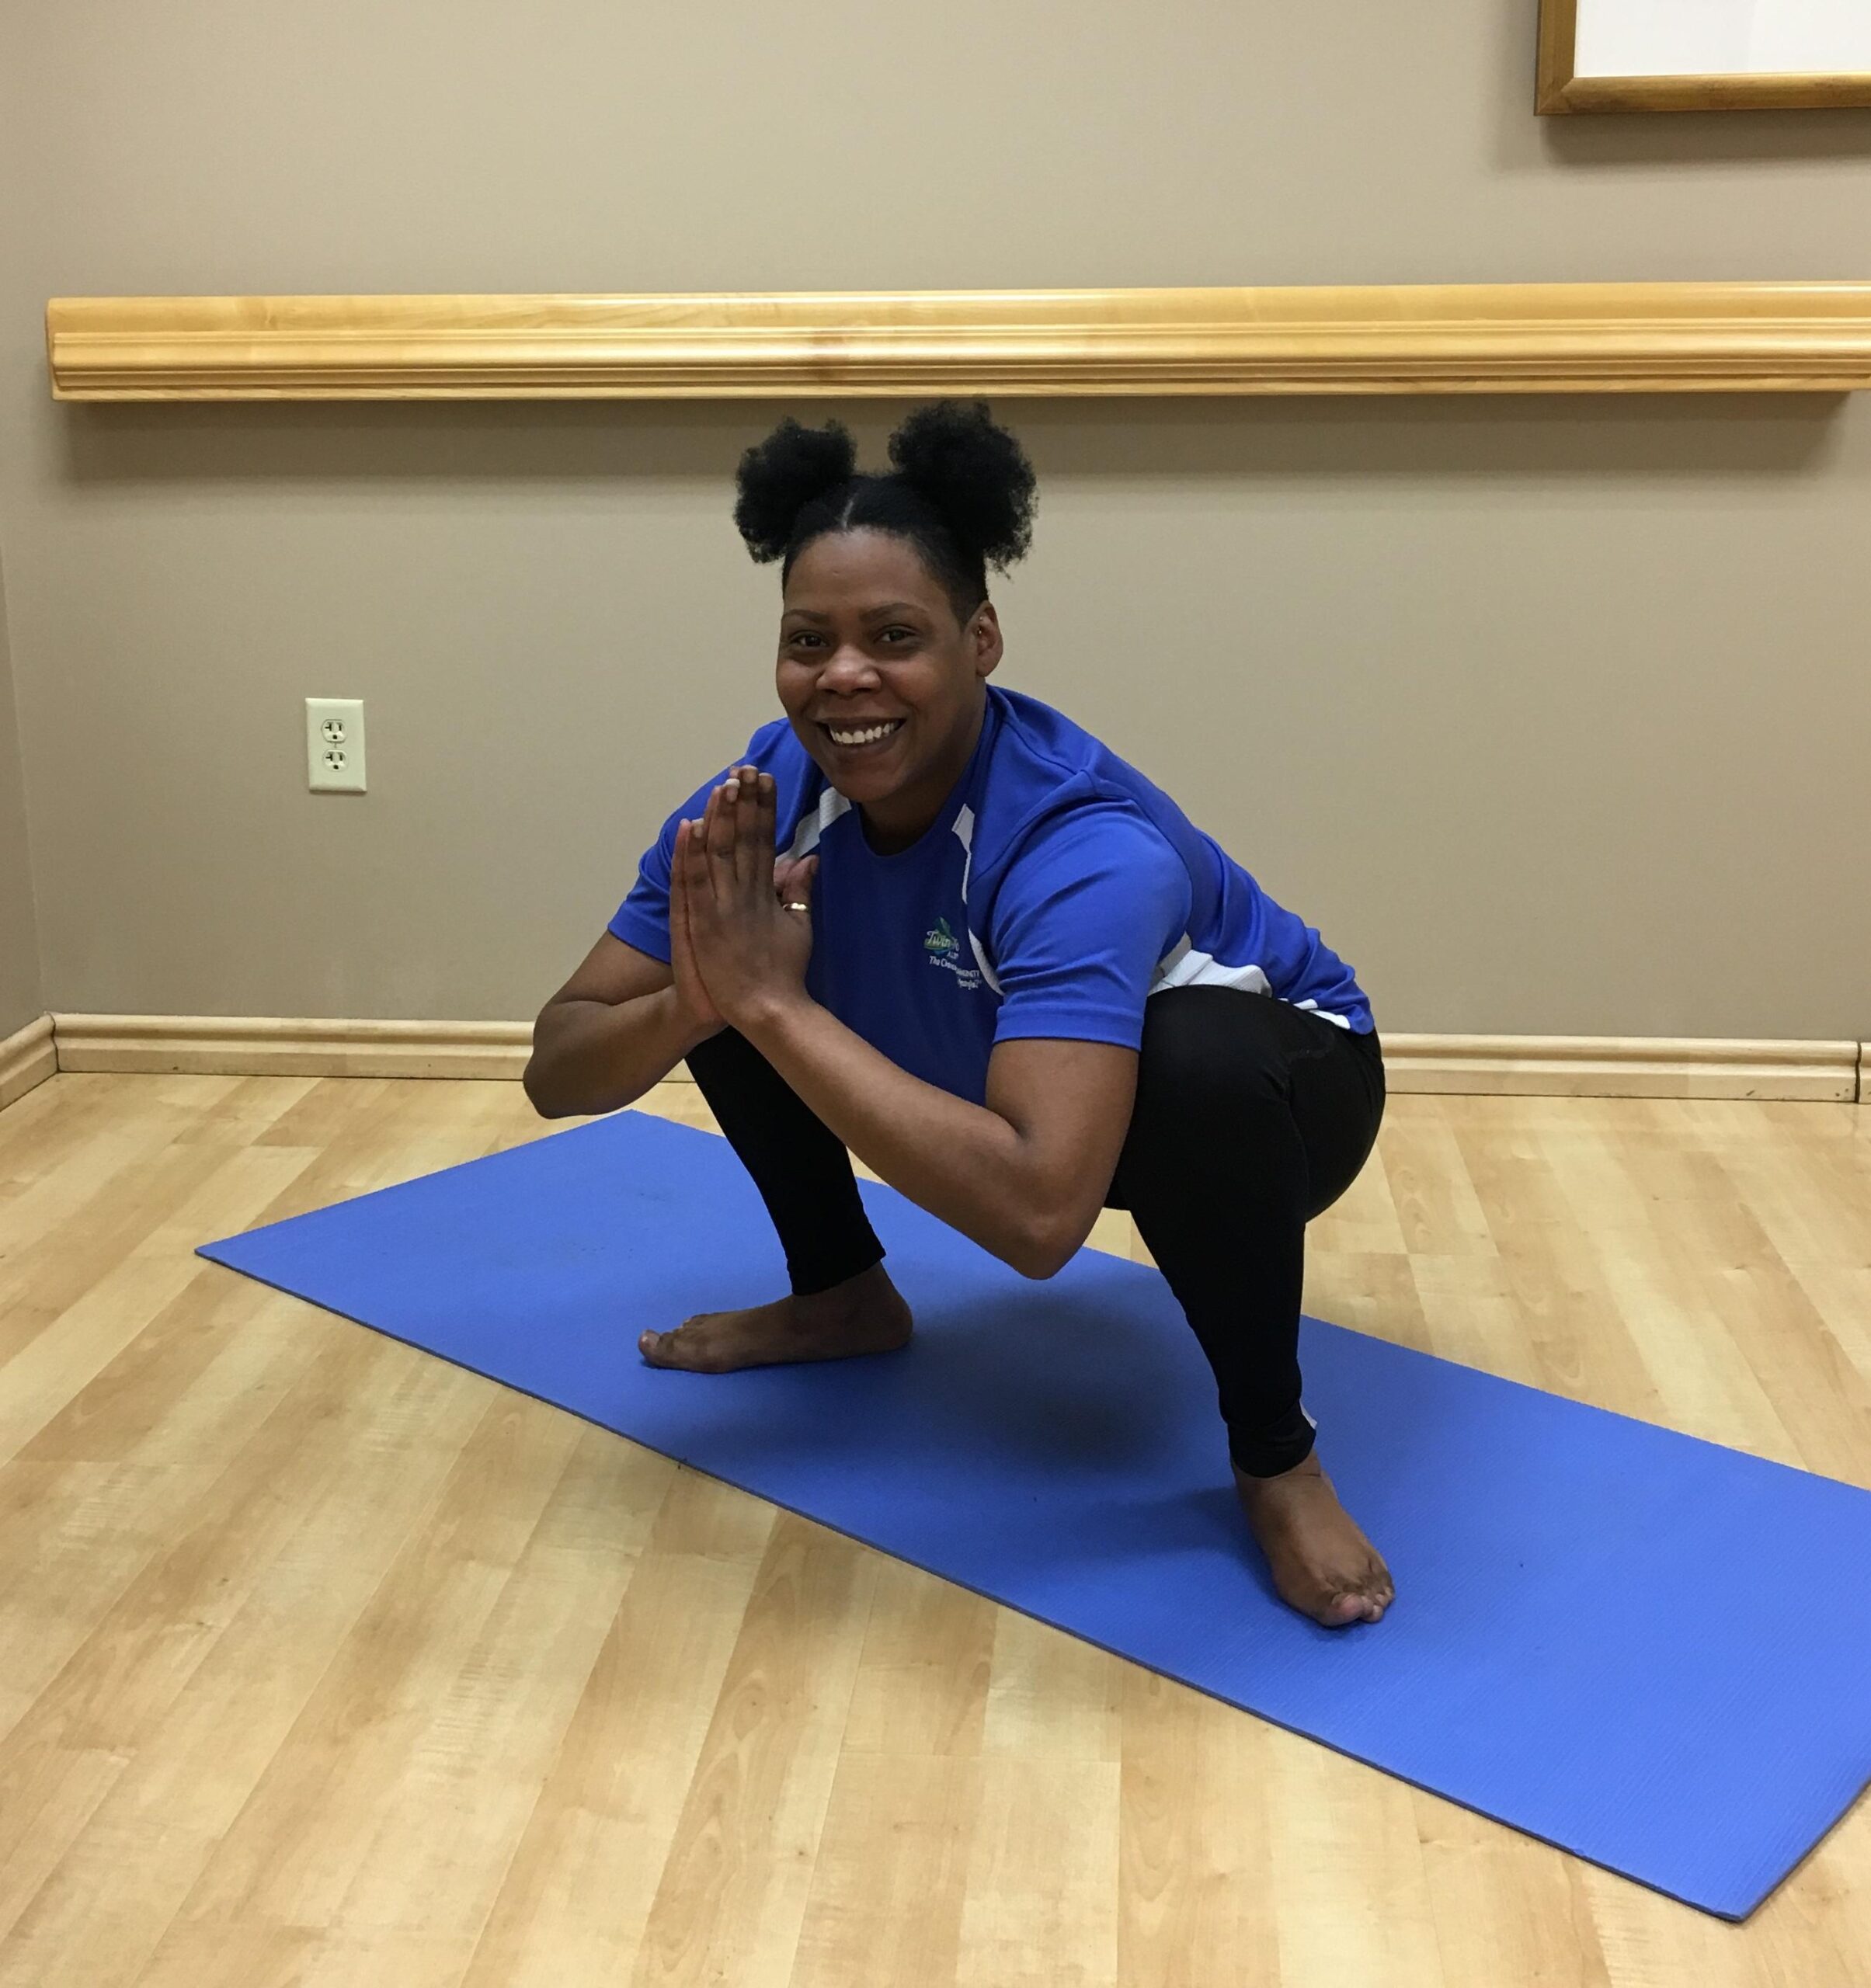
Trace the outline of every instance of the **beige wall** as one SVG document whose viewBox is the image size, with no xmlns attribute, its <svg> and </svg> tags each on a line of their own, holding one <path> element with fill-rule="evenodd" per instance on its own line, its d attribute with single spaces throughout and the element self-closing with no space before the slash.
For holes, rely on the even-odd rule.
<svg viewBox="0 0 1871 1988">
<path fill-rule="evenodd" d="M 4 569 L 0 568 L 0 1040 L 42 1013 L 38 950 L 27 843 L 26 813 L 8 638 Z"/>
<path fill-rule="evenodd" d="M 1113 0 L 630 8 L 609 0 L 287 6 L 280 0 L 92 0 L 0 17 L 0 145 L 19 238 L 0 267 L 0 498 L 49 1005 L 74 1010 L 483 1017 L 527 1016 L 596 936 L 662 815 L 767 715 L 774 576 L 746 561 L 728 522 L 732 462 L 777 407 L 55 408 L 46 394 L 39 315 L 49 294 L 683 289 L 1871 276 L 1871 113 L 1535 121 L 1530 110 L 1535 0 L 1297 9 L 1250 0 L 1140 9 Z M 1387 1029 L 1871 1036 L 1866 739 L 1871 735 L 1871 401 L 1794 399 L 1005 404 L 1042 472 L 1035 554 L 1003 596 L 1011 682 L 1062 704 L 1132 756 L 1360 968 Z M 373 792 L 360 801 L 304 793 L 298 703 L 308 693 L 367 698 Z M 874 443 L 890 410 L 852 414 Z"/>
</svg>

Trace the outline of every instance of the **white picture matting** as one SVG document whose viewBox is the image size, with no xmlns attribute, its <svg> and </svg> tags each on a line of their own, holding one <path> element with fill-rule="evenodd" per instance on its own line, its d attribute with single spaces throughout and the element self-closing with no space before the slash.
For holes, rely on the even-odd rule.
<svg viewBox="0 0 1871 1988">
<path fill-rule="evenodd" d="M 1577 0 L 1574 68 L 1576 76 L 1741 75 L 1871 71 L 1871 0 Z"/>
</svg>

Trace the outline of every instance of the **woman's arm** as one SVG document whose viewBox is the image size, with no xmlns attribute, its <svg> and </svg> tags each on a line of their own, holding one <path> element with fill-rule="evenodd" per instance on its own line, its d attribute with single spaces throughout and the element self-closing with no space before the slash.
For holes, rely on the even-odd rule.
<svg viewBox="0 0 1871 1988">
<path fill-rule="evenodd" d="M 749 767 L 711 794 L 702 825 L 680 823 L 672 865 L 670 926 L 673 980 L 743 1034 L 822 1121 L 885 1180 L 1028 1277 L 1053 1275 L 1083 1242 L 1102 1204 L 1129 1124 L 1139 1062 L 1135 1050 L 1104 1043 L 1046 1039 L 1011 1041 L 993 1051 L 984 1107 L 959 1099 L 902 1071 L 810 998 L 803 982 L 811 944 L 810 926 L 783 904 L 809 891 L 816 859 L 799 863 L 774 889 L 772 782 Z"/>
<path fill-rule="evenodd" d="M 719 1015 L 701 1010 L 679 996 L 670 967 L 606 933 L 573 975 L 542 1010 L 535 1024 L 532 1055 L 522 1079 L 527 1096 L 541 1116 L 549 1118 L 608 1113 L 634 1102 L 663 1078 L 695 1046 L 723 1026 Z"/>
<path fill-rule="evenodd" d="M 552 996 L 536 1020 L 532 1055 L 522 1078 L 527 1095 L 541 1115 L 548 1117 L 606 1114 L 631 1104 L 663 1079 L 694 1048 L 726 1025 L 691 967 L 687 944 L 676 947 L 674 967 L 619 940 L 607 930 L 565 984 Z M 779 898 L 808 887 L 816 864 L 774 864 L 771 888 Z"/>
<path fill-rule="evenodd" d="M 1101 1208 L 1129 1122 L 1139 1065 L 1136 1051 L 1112 1044 L 1060 1040 L 1018 1040 L 996 1047 L 990 1058 L 985 1107 L 979 1107 L 908 1075 L 799 990 L 797 998 L 777 999 L 744 1014 L 739 1027 L 816 1115 L 884 1180 L 1028 1277 L 1053 1276 L 1081 1246 Z"/>
</svg>

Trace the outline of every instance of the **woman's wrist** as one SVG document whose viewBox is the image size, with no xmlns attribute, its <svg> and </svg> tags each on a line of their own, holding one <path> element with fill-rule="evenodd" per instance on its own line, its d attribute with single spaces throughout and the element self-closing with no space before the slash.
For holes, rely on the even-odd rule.
<svg viewBox="0 0 1871 1988">
<path fill-rule="evenodd" d="M 666 1025 L 673 1033 L 676 1046 L 676 1062 L 684 1060 L 690 1051 L 719 1033 L 728 1025 L 720 1016 L 699 1017 L 683 1002 L 679 989 L 673 985 L 661 990 L 657 998 L 665 1003 Z"/>
<path fill-rule="evenodd" d="M 783 1030 L 790 1021 L 818 1006 L 802 984 L 788 986 L 761 990 L 736 1003 L 732 1013 L 728 1016 L 728 1023 L 758 1048 L 763 1037 Z"/>
</svg>

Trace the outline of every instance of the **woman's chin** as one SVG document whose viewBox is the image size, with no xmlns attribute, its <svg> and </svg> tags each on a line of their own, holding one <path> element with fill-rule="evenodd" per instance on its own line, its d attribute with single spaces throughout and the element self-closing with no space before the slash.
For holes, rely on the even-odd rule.
<svg viewBox="0 0 1871 1988">
<path fill-rule="evenodd" d="M 847 754 L 834 750 L 812 754 L 830 785 L 853 803 L 875 803 L 886 799 L 905 784 L 905 772 L 896 752 Z"/>
<path fill-rule="evenodd" d="M 875 805 L 888 799 L 899 787 L 900 781 L 882 770 L 861 767 L 838 769 L 823 767 L 829 784 L 852 805 Z"/>
</svg>

